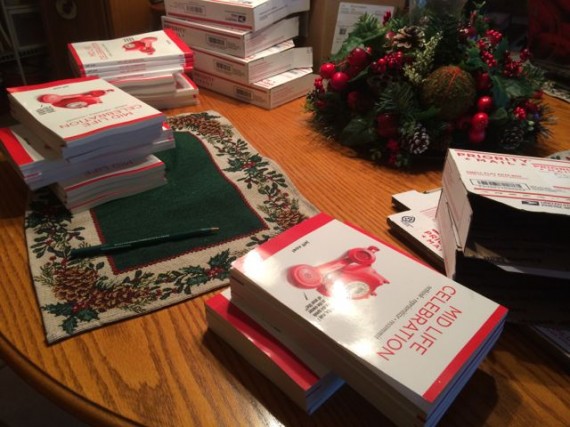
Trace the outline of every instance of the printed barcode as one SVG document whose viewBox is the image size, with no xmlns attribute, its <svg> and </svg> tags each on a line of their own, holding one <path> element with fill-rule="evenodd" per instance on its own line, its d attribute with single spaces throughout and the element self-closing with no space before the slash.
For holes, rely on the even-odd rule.
<svg viewBox="0 0 570 427">
<path fill-rule="evenodd" d="M 252 94 L 250 91 L 240 88 L 236 88 L 236 94 L 237 96 L 243 98 L 250 99 L 252 98 Z"/>
<path fill-rule="evenodd" d="M 53 113 L 55 110 L 53 106 L 47 106 L 37 109 L 36 111 L 38 115 L 44 115 L 46 114 Z"/>
<path fill-rule="evenodd" d="M 227 72 L 231 72 L 232 67 L 226 63 L 216 62 L 215 66 L 218 71 Z"/>
<path fill-rule="evenodd" d="M 204 9 L 202 6 L 196 5 L 187 5 L 185 6 L 186 12 L 187 12 L 195 14 L 202 14 L 204 13 Z"/>
<path fill-rule="evenodd" d="M 225 47 L 225 40 L 223 39 L 218 38 L 209 36 L 207 39 L 207 42 L 218 47 Z"/>
<path fill-rule="evenodd" d="M 481 180 L 476 180 L 476 184 L 483 187 L 496 188 L 514 190 L 524 190 L 525 188 L 524 186 L 518 183 L 504 182 L 497 181 Z"/>
</svg>

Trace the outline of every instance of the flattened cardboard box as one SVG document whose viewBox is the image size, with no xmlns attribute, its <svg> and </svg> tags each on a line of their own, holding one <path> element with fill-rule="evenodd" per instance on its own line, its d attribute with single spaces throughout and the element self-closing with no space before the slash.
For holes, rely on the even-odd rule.
<svg viewBox="0 0 570 427">
<path fill-rule="evenodd" d="M 253 31 L 257 31 L 293 14 L 310 10 L 310 0 L 228 0 L 224 1 L 214 0 L 165 0 L 165 10 L 167 15 L 184 19 L 190 19 L 207 23 L 226 25 Z"/>
<path fill-rule="evenodd" d="M 271 109 L 297 98 L 305 96 L 313 86 L 315 77 L 311 68 L 304 68 L 291 70 L 253 84 L 245 84 L 198 70 L 194 70 L 193 75 L 194 82 L 201 88 L 205 88 L 242 101 L 267 109 Z"/>
<path fill-rule="evenodd" d="M 195 69 L 230 79 L 241 83 L 248 84 L 262 80 L 292 69 L 311 67 L 312 63 L 312 49 L 309 47 L 295 48 L 293 43 L 290 39 L 289 41 L 284 42 L 244 59 L 238 58 L 227 54 L 217 53 L 202 49 L 194 48 L 195 62 Z"/>
<path fill-rule="evenodd" d="M 244 58 L 255 54 L 282 42 L 295 38 L 299 35 L 299 17 L 295 16 L 281 20 L 274 24 L 255 32 L 225 26 L 209 24 L 181 19 L 169 16 L 162 16 L 162 22 L 163 28 L 169 28 L 175 31 L 181 39 L 193 48 L 200 48 Z"/>
</svg>

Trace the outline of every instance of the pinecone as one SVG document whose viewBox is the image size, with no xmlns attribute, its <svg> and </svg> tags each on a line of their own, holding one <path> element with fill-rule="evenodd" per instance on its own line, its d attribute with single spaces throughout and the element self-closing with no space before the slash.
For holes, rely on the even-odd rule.
<svg viewBox="0 0 570 427">
<path fill-rule="evenodd" d="M 418 48 L 423 45 L 424 35 L 423 31 L 419 27 L 415 26 L 407 26 L 398 30 L 398 32 L 392 36 L 391 40 L 394 48 L 406 50 Z"/>
<path fill-rule="evenodd" d="M 412 135 L 403 141 L 402 148 L 412 154 L 420 154 L 426 151 L 430 144 L 430 138 L 425 127 L 421 124 L 417 124 L 414 131 Z"/>
<path fill-rule="evenodd" d="M 85 302 L 89 298 L 94 285 L 98 278 L 97 270 L 88 269 L 77 267 L 69 267 L 71 268 L 57 270 L 54 274 L 54 283 L 53 292 L 56 298 L 63 301 Z"/>
<path fill-rule="evenodd" d="M 511 151 L 515 151 L 520 147 L 524 140 L 525 130 L 522 124 L 517 122 L 512 124 L 508 125 L 503 134 L 500 140 L 500 144 L 503 149 Z"/>
</svg>

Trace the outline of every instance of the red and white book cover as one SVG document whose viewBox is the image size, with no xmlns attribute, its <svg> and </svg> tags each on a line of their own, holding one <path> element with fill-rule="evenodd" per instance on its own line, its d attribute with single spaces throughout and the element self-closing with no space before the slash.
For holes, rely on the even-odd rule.
<svg viewBox="0 0 570 427">
<path fill-rule="evenodd" d="M 322 361 L 374 404 L 392 413 L 392 418 L 402 422 L 406 413 L 413 417 L 410 408 L 420 410 L 419 416 L 438 417 L 476 368 L 502 329 L 507 312 L 506 308 L 461 285 L 408 255 L 381 241 L 358 227 L 347 224 L 321 213 L 284 232 L 241 257 L 233 264 L 231 285 L 233 293 L 250 302 L 253 308 L 265 311 L 265 316 L 286 333 L 321 357 Z M 387 407 L 385 399 L 393 399 L 394 408 Z"/>
<path fill-rule="evenodd" d="M 47 143 L 51 143 L 56 147 L 80 145 L 109 136 L 128 132 L 134 130 L 147 129 L 152 130 L 151 140 L 159 134 L 165 118 L 163 113 L 102 79 L 90 77 L 55 81 L 33 85 L 8 88 L 9 98 L 13 115 L 18 121 L 31 129 Z"/>
<path fill-rule="evenodd" d="M 51 185 L 52 190 L 71 212 L 77 212 L 88 209 L 106 202 L 145 191 L 166 184 L 164 163 L 154 155 L 150 155 L 143 159 L 129 160 L 110 166 L 104 166 L 65 181 Z"/>
<path fill-rule="evenodd" d="M 96 70 L 133 64 L 139 64 L 159 62 L 172 62 L 180 64 L 185 68 L 191 68 L 193 61 L 193 51 L 171 28 L 109 40 L 68 43 L 68 49 L 71 56 L 82 76 L 90 74 Z"/>
<path fill-rule="evenodd" d="M 290 348 L 267 330 L 233 302 L 229 288 L 209 299 L 206 303 L 206 315 L 209 328 L 222 338 L 288 395 L 310 413 L 314 411 L 317 407 L 340 387 L 345 382 L 323 367 L 319 370 L 326 373 L 319 374 L 312 369 L 294 352 Z"/>
</svg>

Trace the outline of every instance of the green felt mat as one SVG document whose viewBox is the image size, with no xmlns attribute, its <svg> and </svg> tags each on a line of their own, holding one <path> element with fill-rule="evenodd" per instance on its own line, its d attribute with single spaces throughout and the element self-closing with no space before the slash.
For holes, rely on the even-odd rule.
<svg viewBox="0 0 570 427">
<path fill-rule="evenodd" d="M 86 212 L 71 215 L 48 190 L 37 191 L 30 200 L 25 223 L 31 271 L 48 344 L 103 325 L 153 311 L 227 285 L 231 262 L 255 246 L 315 213 L 316 209 L 299 194 L 288 179 L 273 162 L 257 153 L 230 123 L 216 112 L 209 112 L 180 115 L 167 119 L 175 132 L 176 148 L 156 155 L 166 164 L 168 184 L 144 193 L 110 202 Z M 73 260 L 68 257 L 71 248 L 108 242 L 133 240 L 151 236 L 216 225 L 221 230 L 213 235 L 145 247 L 108 256 Z"/>
</svg>

